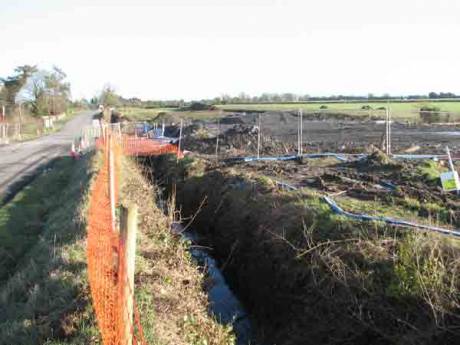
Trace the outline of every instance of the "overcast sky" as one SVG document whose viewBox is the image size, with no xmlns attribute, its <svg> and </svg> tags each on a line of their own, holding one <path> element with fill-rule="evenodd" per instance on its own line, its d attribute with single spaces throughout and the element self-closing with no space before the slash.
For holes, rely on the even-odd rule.
<svg viewBox="0 0 460 345">
<path fill-rule="evenodd" d="M 127 97 L 134 96 L 146 99 L 197 99 L 218 96 L 224 93 L 235 95 L 243 91 L 252 95 L 268 92 L 290 92 L 313 95 L 385 93 L 398 94 L 426 93 L 430 91 L 449 91 L 460 93 L 460 0 L 315 0 L 124 0 L 0 0 L 0 76 L 8 76 L 17 65 L 36 64 L 45 67 L 55 64 L 67 72 L 74 98 L 94 96 L 107 82 L 113 84 L 119 93 Z"/>
</svg>

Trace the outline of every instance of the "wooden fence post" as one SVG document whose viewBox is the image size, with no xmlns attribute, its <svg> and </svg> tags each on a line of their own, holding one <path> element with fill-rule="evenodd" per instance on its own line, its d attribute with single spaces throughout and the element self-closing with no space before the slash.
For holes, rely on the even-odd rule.
<svg viewBox="0 0 460 345">
<path fill-rule="evenodd" d="M 258 115 L 258 127 L 257 144 L 257 159 L 260 159 L 260 150 L 261 132 L 261 116 L 259 112 Z"/>
<path fill-rule="evenodd" d="M 300 156 L 304 155 L 303 154 L 303 110 L 301 109 L 299 110 L 300 120 L 300 144 L 299 148 L 300 152 Z"/>
<path fill-rule="evenodd" d="M 181 142 L 182 138 L 183 124 L 183 119 L 181 119 L 180 126 L 179 136 L 178 147 L 177 157 L 177 161 L 179 160 L 179 156 L 181 151 Z"/>
<path fill-rule="evenodd" d="M 216 145 L 216 162 L 218 163 L 219 144 L 220 127 L 220 118 L 218 118 L 217 121 L 217 128 Z"/>
<path fill-rule="evenodd" d="M 386 153 L 389 157 L 391 154 L 391 116 L 389 107 L 390 105 L 389 101 L 387 101 L 386 114 Z"/>
<path fill-rule="evenodd" d="M 122 318 L 124 327 L 121 345 L 132 345 L 134 326 L 133 320 L 134 300 L 134 278 L 135 268 L 136 246 L 137 229 L 138 209 L 137 205 L 132 205 L 127 208 L 121 206 L 120 223 L 120 229 L 121 249 L 125 251 L 121 257 L 123 261 L 120 264 L 126 274 L 121 276 L 121 279 L 125 278 L 124 281 L 120 281 L 122 294 L 121 293 L 122 300 L 125 304 L 122 308 Z"/>
<path fill-rule="evenodd" d="M 113 140 L 111 132 L 108 136 L 108 144 L 109 174 L 109 187 L 110 207 L 111 211 L 112 229 L 114 231 L 116 230 L 115 207 L 116 207 L 115 202 L 115 161 L 114 163 L 115 156 L 113 150 Z"/>
</svg>

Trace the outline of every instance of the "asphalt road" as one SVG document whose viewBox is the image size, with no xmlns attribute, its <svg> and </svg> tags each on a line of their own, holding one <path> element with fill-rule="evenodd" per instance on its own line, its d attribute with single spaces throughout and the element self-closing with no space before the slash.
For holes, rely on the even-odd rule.
<svg viewBox="0 0 460 345">
<path fill-rule="evenodd" d="M 0 202 L 11 187 L 28 176 L 33 175 L 36 170 L 41 166 L 48 163 L 57 157 L 61 156 L 68 155 L 70 151 L 72 139 L 80 135 L 81 129 L 87 125 L 91 125 L 94 111 L 87 111 L 79 114 L 69 121 L 64 126 L 59 132 L 35 139 L 30 141 L 0 146 Z"/>
</svg>

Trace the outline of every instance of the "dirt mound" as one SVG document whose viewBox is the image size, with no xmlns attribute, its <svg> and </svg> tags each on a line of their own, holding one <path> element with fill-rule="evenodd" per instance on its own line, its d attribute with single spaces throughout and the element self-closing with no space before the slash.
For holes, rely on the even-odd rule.
<svg viewBox="0 0 460 345">
<path fill-rule="evenodd" d="M 182 118 L 180 114 L 171 112 L 159 112 L 157 116 L 147 122 L 154 123 L 161 123 L 163 122 L 167 124 L 179 124 Z"/>
<path fill-rule="evenodd" d="M 234 125 L 240 124 L 244 124 L 244 122 L 240 117 L 232 116 L 229 116 L 222 118 L 220 121 L 221 124 Z"/>
<path fill-rule="evenodd" d="M 219 154 L 232 156 L 235 155 L 253 155 L 257 153 L 258 131 L 258 127 L 254 126 L 245 126 L 237 124 L 219 135 Z M 215 154 L 217 142 L 216 137 L 216 131 L 214 133 L 204 126 L 194 124 L 183 130 L 183 145 L 184 149 L 204 154 Z M 267 136 L 261 135 L 260 153 L 266 155 L 285 154 L 289 152 L 289 147 L 282 142 Z"/>
<path fill-rule="evenodd" d="M 367 157 L 356 162 L 351 164 L 355 165 L 360 170 L 364 171 L 383 170 L 393 170 L 401 169 L 402 167 L 401 163 L 395 161 L 390 158 L 387 154 L 375 147 L 372 144 L 368 150 L 368 155 Z"/>
</svg>

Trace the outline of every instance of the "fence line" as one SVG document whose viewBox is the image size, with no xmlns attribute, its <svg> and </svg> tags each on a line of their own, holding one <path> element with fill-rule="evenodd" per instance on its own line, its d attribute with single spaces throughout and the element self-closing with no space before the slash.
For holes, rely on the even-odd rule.
<svg viewBox="0 0 460 345">
<path fill-rule="evenodd" d="M 147 344 L 144 338 L 141 322 L 142 315 L 133 309 L 134 304 L 134 287 L 133 283 L 135 248 L 135 234 L 126 234 L 118 229 L 115 209 L 119 199 L 119 175 L 121 156 L 126 155 L 156 155 L 166 153 L 175 153 L 179 158 L 183 156 L 177 146 L 143 138 L 137 138 L 121 135 L 120 131 L 116 131 L 107 127 L 98 133 L 101 137 L 93 137 L 96 146 L 102 153 L 102 165 L 95 180 L 90 197 L 88 216 L 87 254 L 88 272 L 92 301 L 103 345 L 116 345 Z M 125 218 L 127 217 L 130 223 L 137 222 L 136 217 L 127 216 L 122 212 Z"/>
<path fill-rule="evenodd" d="M 20 123 L 14 123 L 0 122 L 0 144 L 8 144 L 10 141 L 15 140 L 21 139 L 20 127 Z"/>
</svg>

